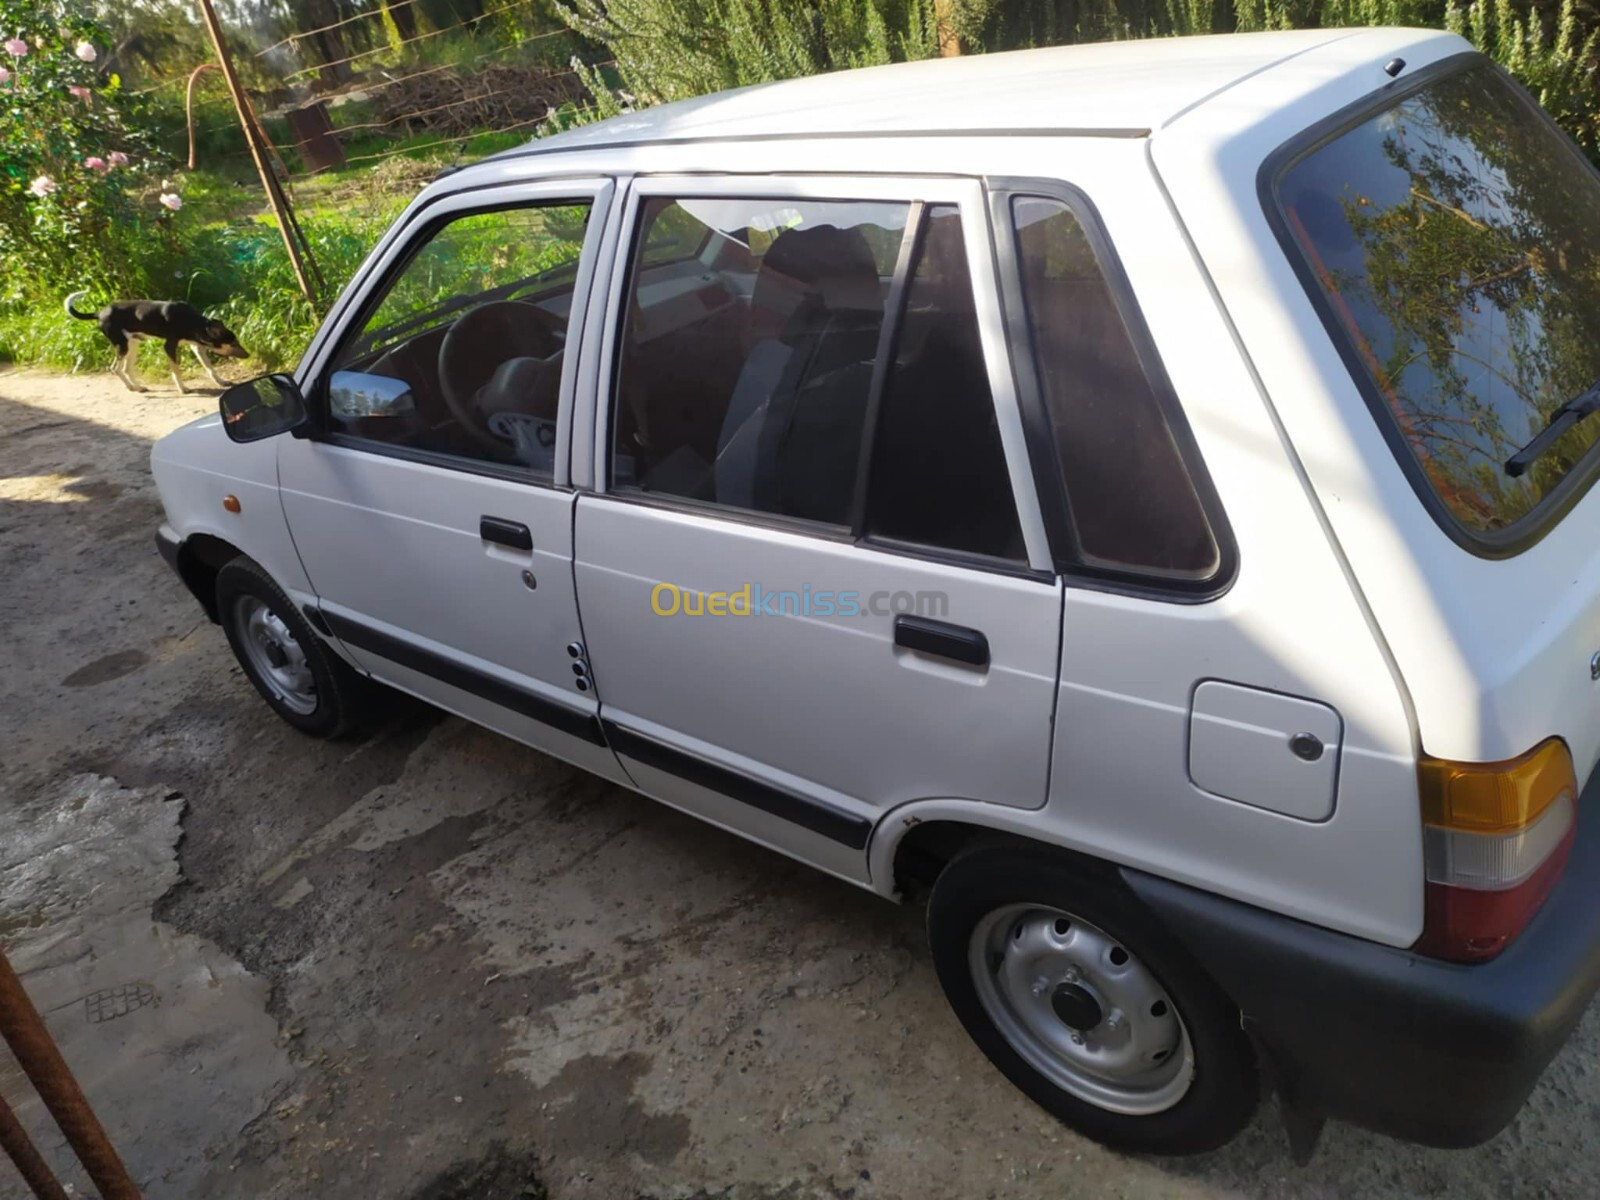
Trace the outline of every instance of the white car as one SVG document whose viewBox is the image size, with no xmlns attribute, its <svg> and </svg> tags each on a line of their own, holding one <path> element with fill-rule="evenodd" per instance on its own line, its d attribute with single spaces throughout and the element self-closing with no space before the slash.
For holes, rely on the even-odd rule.
<svg viewBox="0 0 1600 1200">
<path fill-rule="evenodd" d="M 1600 420 L 1600 177 L 1520 87 L 1456 36 L 1388 28 L 1136 42 L 910 64 L 820 77 L 655 108 L 543 140 L 442 177 L 422 191 L 336 304 L 297 371 L 230 389 L 221 410 L 159 441 L 152 464 L 167 516 L 157 539 L 272 708 L 306 733 L 332 736 L 362 716 L 367 678 L 403 690 L 890 899 L 927 890 L 931 951 L 951 1005 L 979 1046 L 1020 1089 L 1070 1125 L 1115 1147 L 1180 1154 L 1221 1145 L 1244 1125 L 1270 1080 L 1302 1155 L 1328 1115 L 1434 1145 L 1472 1145 L 1506 1125 L 1582 1014 L 1600 978 L 1600 794 L 1583 787 L 1600 755 Z"/>
</svg>

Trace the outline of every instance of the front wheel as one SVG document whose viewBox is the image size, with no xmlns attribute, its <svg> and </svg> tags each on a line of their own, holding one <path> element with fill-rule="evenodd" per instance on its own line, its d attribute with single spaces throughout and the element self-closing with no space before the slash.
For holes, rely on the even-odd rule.
<svg viewBox="0 0 1600 1200">
<path fill-rule="evenodd" d="M 216 582 L 217 612 L 233 653 L 260 694 L 285 721 L 303 732 L 320 737 L 336 737 L 351 726 L 364 680 L 324 644 L 288 597 L 259 565 L 242 554 L 221 567 Z"/>
<path fill-rule="evenodd" d="M 1062 1121 L 1110 1147 L 1137 1152 L 1181 1155 L 1212 1149 L 1231 1139 L 1249 1121 L 1258 1100 L 1257 1065 L 1235 1008 L 1193 961 L 1138 905 L 1112 873 L 1025 848 L 995 846 L 967 852 L 946 867 L 935 884 L 928 908 L 929 935 L 937 972 L 950 1004 L 974 1041 L 1015 1086 Z"/>
</svg>

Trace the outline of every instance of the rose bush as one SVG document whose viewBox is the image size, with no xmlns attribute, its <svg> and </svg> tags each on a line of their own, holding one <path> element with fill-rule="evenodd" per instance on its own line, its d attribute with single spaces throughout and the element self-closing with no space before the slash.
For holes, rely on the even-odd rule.
<svg viewBox="0 0 1600 1200">
<path fill-rule="evenodd" d="M 144 237 L 156 248 L 171 245 L 171 212 L 158 204 L 148 178 L 161 168 L 131 100 L 123 91 L 119 77 L 102 66 L 109 39 L 86 5 L 70 0 L 0 0 L 0 174 L 0 307 L 20 304 L 82 286 L 102 295 L 139 293 L 159 266 L 139 244 Z"/>
</svg>

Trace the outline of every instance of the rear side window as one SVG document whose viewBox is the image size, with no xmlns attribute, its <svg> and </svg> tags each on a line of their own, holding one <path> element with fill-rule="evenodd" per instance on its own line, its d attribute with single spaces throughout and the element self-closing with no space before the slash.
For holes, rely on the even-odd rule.
<svg viewBox="0 0 1600 1200">
<path fill-rule="evenodd" d="M 619 349 L 612 428 L 611 487 L 620 492 L 646 493 L 818 525 L 904 550 L 931 549 L 1021 563 L 1025 549 L 995 415 L 959 208 L 888 201 L 684 197 L 648 199 L 641 207 Z M 691 264 L 654 261 L 653 254 L 670 237 L 703 245 Z"/>
<path fill-rule="evenodd" d="M 1439 79 L 1319 146 L 1279 174 L 1276 189 L 1283 216 L 1333 325 L 1353 349 L 1352 362 L 1422 489 L 1470 536 L 1503 541 L 1569 478 L 1600 436 L 1600 418 L 1577 423 L 1519 475 L 1508 473 L 1505 463 L 1544 428 L 1557 409 L 1600 382 L 1600 182 L 1564 135 L 1493 67 L 1485 64 Z"/>
<path fill-rule="evenodd" d="M 1035 365 L 1064 482 L 1075 557 L 1090 569 L 1181 584 L 1211 580 L 1220 569 L 1220 553 L 1195 483 L 1082 223 L 1064 202 L 1051 198 L 1018 196 L 1010 201 L 1022 292 Z"/>
</svg>

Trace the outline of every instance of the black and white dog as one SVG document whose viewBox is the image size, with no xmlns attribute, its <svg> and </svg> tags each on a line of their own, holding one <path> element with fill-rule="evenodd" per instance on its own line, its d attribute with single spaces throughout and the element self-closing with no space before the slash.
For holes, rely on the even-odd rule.
<svg viewBox="0 0 1600 1200">
<path fill-rule="evenodd" d="M 133 392 L 147 391 L 136 375 L 136 351 L 139 341 L 146 338 L 164 341 L 173 381 L 181 393 L 187 391 L 178 372 L 178 355 L 181 343 L 188 342 L 213 383 L 221 387 L 229 386 L 214 370 L 208 351 L 229 358 L 243 359 L 249 356 L 233 334 L 223 323 L 210 319 L 187 302 L 135 300 L 113 302 L 95 313 L 80 312 L 72 305 L 88 291 L 78 291 L 66 297 L 65 310 L 73 318 L 96 321 L 99 328 L 116 349 L 112 370 Z"/>
</svg>

